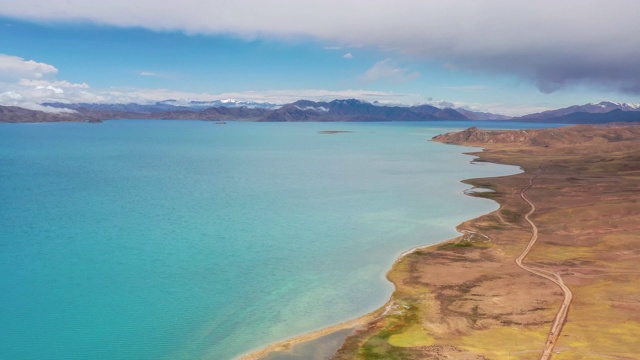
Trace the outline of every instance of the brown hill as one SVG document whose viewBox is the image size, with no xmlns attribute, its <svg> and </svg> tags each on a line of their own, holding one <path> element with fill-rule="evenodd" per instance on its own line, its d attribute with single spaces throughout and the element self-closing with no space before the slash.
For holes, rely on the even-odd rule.
<svg viewBox="0 0 640 360">
<path fill-rule="evenodd" d="M 52 113 L 27 109 L 13 106 L 0 106 L 0 122 L 14 123 L 27 122 L 100 122 L 101 118 L 87 114 L 83 114 L 76 112 L 70 112 Z"/>
<path fill-rule="evenodd" d="M 581 125 L 571 126 L 560 128 L 525 130 L 482 130 L 474 127 L 458 132 L 444 134 L 433 137 L 434 141 L 450 144 L 458 144 L 482 146 L 486 144 L 516 144 L 532 146 L 553 147 L 590 145 L 598 150 L 598 146 L 621 148 L 626 148 L 637 146 L 637 142 L 640 137 L 640 124 L 612 124 L 595 126 Z"/>
</svg>

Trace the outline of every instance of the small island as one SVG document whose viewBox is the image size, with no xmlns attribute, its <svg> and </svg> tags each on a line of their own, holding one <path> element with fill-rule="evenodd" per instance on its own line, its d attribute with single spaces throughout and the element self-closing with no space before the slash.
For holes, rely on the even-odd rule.
<svg viewBox="0 0 640 360">
<path fill-rule="evenodd" d="M 318 131 L 319 134 L 326 134 L 330 135 L 334 134 L 351 133 L 354 131 L 336 130 L 325 130 L 323 131 Z"/>
</svg>

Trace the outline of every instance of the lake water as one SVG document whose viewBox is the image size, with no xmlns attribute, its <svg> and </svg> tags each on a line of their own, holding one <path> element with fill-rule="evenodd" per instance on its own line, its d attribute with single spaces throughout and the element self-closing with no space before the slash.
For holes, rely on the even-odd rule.
<svg viewBox="0 0 640 360">
<path fill-rule="evenodd" d="M 112 121 L 99 124 L 70 123 L 48 124 L 0 124 L 0 359 L 229 359 L 274 341 L 347 320 L 379 307 L 388 299 L 393 286 L 383 277 L 397 256 L 413 246 L 443 241 L 456 235 L 454 227 L 463 221 L 498 208 L 495 203 L 462 195 L 466 187 L 460 179 L 515 173 L 517 168 L 487 164 L 470 164 L 471 157 L 460 153 L 468 149 L 426 141 L 436 134 L 468 127 L 469 123 L 450 122 L 398 123 L 261 123 L 230 122 L 225 125 L 193 121 Z M 323 130 L 353 131 L 329 135 L 317 133 Z"/>
</svg>

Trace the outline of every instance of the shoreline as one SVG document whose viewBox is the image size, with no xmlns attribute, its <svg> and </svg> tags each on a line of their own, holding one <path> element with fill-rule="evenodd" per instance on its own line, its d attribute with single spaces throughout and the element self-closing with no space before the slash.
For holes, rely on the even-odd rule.
<svg viewBox="0 0 640 360">
<path fill-rule="evenodd" d="M 455 229 L 460 235 L 436 243 L 416 246 L 401 252 L 396 258 L 385 275 L 386 280 L 393 284 L 394 288 L 389 298 L 384 305 L 373 311 L 361 316 L 330 326 L 275 342 L 261 348 L 236 357 L 237 360 L 260 360 L 271 354 L 278 352 L 288 352 L 295 346 L 314 341 L 327 335 L 343 330 L 349 329 L 353 331 L 371 322 L 383 317 L 393 309 L 394 305 L 394 295 L 398 289 L 397 285 L 389 276 L 398 263 L 408 256 L 420 250 L 426 250 L 451 243 L 464 238 L 469 234 L 475 233 L 474 231 L 460 229 L 464 224 L 484 217 L 500 210 L 503 205 L 499 202 L 493 199 L 489 199 L 498 204 L 498 209 L 489 212 L 463 222 L 455 226 Z M 476 180 L 480 181 L 493 177 L 484 177 L 482 178 L 462 179 L 458 182 L 472 186 L 468 189 L 466 189 L 461 193 L 466 196 L 475 197 L 479 194 L 493 192 L 494 190 L 470 184 L 469 182 Z M 485 149 L 479 147 L 480 150 L 476 152 L 463 152 L 462 154 L 475 157 L 468 162 L 472 164 L 477 161 L 499 165 L 504 165 L 517 166 L 482 160 L 479 154 L 485 153 Z M 525 170 L 519 166 L 520 172 L 509 176 L 524 174 Z M 485 189 L 485 191 L 473 191 L 476 189 Z"/>
<path fill-rule="evenodd" d="M 498 209 L 464 222 L 456 227 L 460 236 L 435 244 L 410 249 L 400 254 L 385 277 L 395 286 L 390 299 L 379 311 L 380 315 L 370 320 L 359 318 L 352 321 L 363 324 L 346 337 L 331 359 L 336 360 L 452 358 L 458 359 L 509 358 L 528 360 L 560 356 L 574 359 L 592 356 L 619 358 L 640 358 L 640 352 L 634 334 L 640 331 L 640 270 L 636 267 L 640 257 L 640 214 L 636 205 L 640 203 L 640 125 L 617 124 L 606 126 L 579 126 L 526 131 L 486 131 L 472 129 L 437 137 L 436 141 L 483 148 L 481 152 L 469 153 L 486 162 L 519 166 L 523 172 L 511 175 L 463 180 L 469 186 L 494 190 L 490 192 L 464 192 L 469 196 L 495 200 L 499 205 Z M 286 340 L 279 342 L 284 350 L 294 345 Z M 315 332 L 295 340 L 313 340 Z M 543 172 L 531 180 L 541 167 Z M 285 352 L 281 359 L 290 359 Z M 519 263 L 533 272 L 523 270 Z"/>
<path fill-rule="evenodd" d="M 307 333 L 273 343 L 260 349 L 240 356 L 236 359 L 243 360 L 258 360 L 274 352 L 283 352 L 291 350 L 295 346 L 307 342 L 315 340 L 327 335 L 343 330 L 353 330 L 376 318 L 384 315 L 386 308 L 389 304 L 389 300 L 383 307 L 362 316 L 334 325 Z"/>
</svg>

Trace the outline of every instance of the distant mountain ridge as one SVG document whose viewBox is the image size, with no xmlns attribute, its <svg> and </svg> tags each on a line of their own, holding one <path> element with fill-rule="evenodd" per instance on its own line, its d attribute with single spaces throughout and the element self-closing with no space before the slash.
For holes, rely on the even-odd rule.
<svg viewBox="0 0 640 360">
<path fill-rule="evenodd" d="M 428 105 L 408 106 L 396 106 L 378 105 L 355 99 L 346 99 L 327 102 L 318 102 L 307 100 L 301 100 L 281 106 L 264 103 L 259 106 L 249 106 L 245 103 L 233 101 L 190 102 L 185 105 L 178 105 L 174 99 L 148 104 L 102 104 L 80 103 L 76 104 L 46 103 L 41 105 L 74 111 L 73 116 L 68 115 L 66 121 L 98 121 L 113 119 L 162 119 L 222 121 L 237 120 L 241 121 L 286 122 L 314 121 L 319 122 L 336 122 L 409 121 L 434 120 L 468 120 L 469 118 L 453 109 L 447 108 L 443 109 Z M 58 113 L 48 113 L 23 109 L 21 121 L 31 122 L 52 121 L 65 121 Z M 16 122 L 19 120 L 14 116 L 10 118 L 0 115 L 0 122 Z M 223 103 L 231 106 L 206 106 L 214 104 Z M 52 120 L 46 119 L 49 114 Z"/>
<path fill-rule="evenodd" d="M 591 103 L 583 105 L 576 105 L 560 109 L 541 112 L 513 118 L 512 120 L 521 121 L 548 122 L 581 124 L 602 123 L 620 121 L 640 121 L 640 104 L 615 103 L 615 102 L 604 101 L 596 104 Z"/>
<path fill-rule="evenodd" d="M 463 108 L 455 108 L 455 110 L 465 116 L 471 120 L 509 120 L 513 118 L 505 115 L 496 114 L 487 112 L 479 112 L 470 110 Z"/>
<path fill-rule="evenodd" d="M 293 103 L 280 106 L 275 104 L 237 101 L 232 99 L 208 101 L 181 101 L 171 99 L 149 104 L 104 104 L 82 103 L 75 104 L 47 103 L 41 105 L 66 110 L 52 113 L 7 106 L 0 106 L 0 122 L 33 122 L 80 121 L 97 122 L 113 119 L 159 119 L 223 121 L 300 122 L 308 121 L 325 122 L 420 121 L 461 120 L 501 120 L 577 124 L 591 124 L 615 122 L 640 122 L 640 104 L 630 104 L 607 102 L 579 105 L 512 118 L 502 115 L 472 111 L 460 108 L 440 108 L 430 105 L 400 106 L 382 105 L 355 99 L 324 101 L 299 100 Z"/>
<path fill-rule="evenodd" d="M 248 108 L 275 109 L 281 106 L 271 103 L 247 102 L 231 99 L 207 101 L 182 101 L 173 99 L 169 99 L 149 104 L 127 103 L 72 103 L 72 104 L 56 102 L 50 103 L 44 103 L 41 105 L 62 109 L 64 108 L 78 111 L 87 110 L 114 112 L 156 113 L 171 111 L 201 111 L 210 108 L 215 107 L 238 108 L 243 107 Z"/>
<path fill-rule="evenodd" d="M 47 122 L 101 122 L 102 119 L 94 117 L 90 115 L 73 112 L 66 112 L 54 113 L 25 109 L 20 107 L 10 106 L 0 106 L 0 122 L 9 123 L 24 123 Z"/>
<path fill-rule="evenodd" d="M 450 108 L 442 109 L 428 105 L 423 105 L 407 107 L 395 106 L 382 106 L 355 99 L 335 100 L 329 102 L 317 102 L 306 100 L 301 100 L 283 106 L 258 121 L 282 122 L 299 121 L 357 121 L 362 122 L 385 121 L 409 121 L 432 120 L 468 120 L 467 117 Z"/>
</svg>

